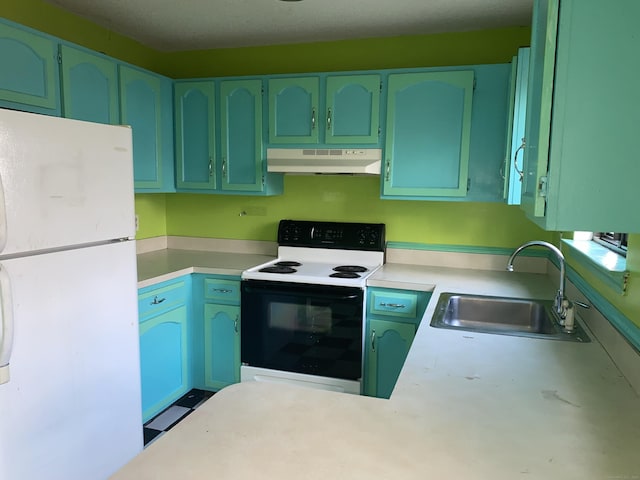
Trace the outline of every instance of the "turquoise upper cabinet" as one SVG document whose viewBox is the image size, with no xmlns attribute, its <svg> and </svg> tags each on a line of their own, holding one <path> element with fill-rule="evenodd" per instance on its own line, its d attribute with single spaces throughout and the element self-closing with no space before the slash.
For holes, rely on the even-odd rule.
<svg viewBox="0 0 640 480">
<path fill-rule="evenodd" d="M 244 80 L 222 81 L 220 86 L 221 136 L 221 172 L 222 190 L 245 191 L 262 191 L 264 182 L 262 144 L 262 80 Z"/>
<path fill-rule="evenodd" d="M 526 140 L 522 204 L 528 217 L 547 230 L 578 230 L 640 232 L 640 217 L 635 210 L 638 203 L 637 183 L 640 176 L 640 162 L 636 161 L 638 126 L 640 122 L 640 93 L 636 78 L 640 71 L 640 36 L 637 32 L 637 20 L 640 16 L 640 3 L 635 0 L 604 2 L 597 0 L 536 0 L 534 8 L 526 122 Z"/>
<path fill-rule="evenodd" d="M 505 153 L 505 163 L 503 169 L 505 183 L 504 188 L 504 197 L 508 204 L 520 204 L 521 190 L 523 175 L 523 162 L 525 143 L 525 128 L 529 63 L 529 47 L 519 48 L 518 55 L 513 58 L 512 86 L 509 97 L 510 103 L 509 109 L 510 115 L 507 133 L 507 139 Z"/>
<path fill-rule="evenodd" d="M 318 143 L 319 139 L 318 133 L 319 129 L 319 96 L 320 80 L 318 76 L 312 77 L 280 78 L 270 79 L 268 83 L 269 95 L 269 144 L 313 144 Z"/>
<path fill-rule="evenodd" d="M 216 185 L 215 161 L 215 86 L 213 81 L 201 81 L 199 82 L 176 82 L 174 88 L 175 115 L 176 157 L 176 168 L 177 174 L 176 185 L 179 190 L 197 189 L 214 190 Z"/>
<path fill-rule="evenodd" d="M 379 140 L 379 130 L 380 76 L 375 74 L 369 75 L 358 75 L 328 76 L 326 82 L 326 114 L 325 119 L 327 144 L 377 144 Z"/>
<path fill-rule="evenodd" d="M 134 184 L 137 192 L 160 192 L 173 190 L 173 112 L 171 98 L 172 83 L 169 79 L 122 64 L 119 69 L 120 85 L 120 105 L 121 123 L 132 126 L 134 166 Z"/>
<path fill-rule="evenodd" d="M 467 192 L 474 71 L 448 71 L 444 72 L 402 73 L 389 75 L 386 132 L 385 162 L 383 166 L 383 196 L 415 197 L 434 196 L 465 196 Z"/>
<path fill-rule="evenodd" d="M 64 117 L 93 122 L 109 124 L 119 124 L 118 91 L 118 75 L 116 62 L 105 57 L 65 45 L 61 45 L 60 50 L 61 57 L 62 89 L 63 94 L 62 111 Z"/>
<path fill-rule="evenodd" d="M 21 110 L 54 115 L 60 115 L 59 83 L 57 42 L 50 38 L 36 33 L 27 29 L 21 29 L 5 23 L 0 23 L 0 57 L 3 67 L 0 71 L 0 106 Z"/>
</svg>

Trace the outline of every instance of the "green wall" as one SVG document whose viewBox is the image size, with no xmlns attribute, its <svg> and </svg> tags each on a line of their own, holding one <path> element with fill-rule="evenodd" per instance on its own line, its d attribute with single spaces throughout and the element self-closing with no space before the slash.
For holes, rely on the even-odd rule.
<svg viewBox="0 0 640 480">
<path fill-rule="evenodd" d="M 154 194 L 136 195 L 136 209 L 140 224 L 139 239 L 170 234 L 241 239 L 274 240 L 278 220 L 282 218 L 301 218 L 383 222 L 387 224 L 389 241 L 488 246 L 512 248 L 532 238 L 558 241 L 558 236 L 541 230 L 526 219 L 519 208 L 500 204 L 478 203 L 393 201 L 379 199 L 379 179 L 375 177 L 340 177 L 292 176 L 285 178 L 285 195 L 270 198 L 235 196 L 173 194 Z M 526 27 L 459 33 L 452 33 L 291 45 L 169 53 L 155 51 L 107 29 L 102 28 L 40 0 L 3 0 L 0 4 L 0 15 L 19 23 L 174 78 L 244 75 L 475 64 L 509 62 L 519 46 L 529 45 L 530 29 Z M 628 268 L 631 272 L 628 293 L 624 298 L 614 293 L 569 259 L 571 265 L 613 304 L 640 326 L 640 235 L 632 235 L 629 241 Z"/>
</svg>

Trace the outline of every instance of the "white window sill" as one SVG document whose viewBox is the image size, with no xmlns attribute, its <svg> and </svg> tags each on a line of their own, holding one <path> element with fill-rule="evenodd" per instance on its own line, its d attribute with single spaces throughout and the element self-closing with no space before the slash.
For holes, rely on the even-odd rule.
<svg viewBox="0 0 640 480">
<path fill-rule="evenodd" d="M 615 291 L 623 295 L 626 293 L 627 281 L 629 276 L 629 272 L 626 268 L 626 258 L 595 242 L 588 240 L 577 240 L 563 239 L 562 242 L 570 249 L 573 254 L 573 258 L 583 267 Z"/>
</svg>

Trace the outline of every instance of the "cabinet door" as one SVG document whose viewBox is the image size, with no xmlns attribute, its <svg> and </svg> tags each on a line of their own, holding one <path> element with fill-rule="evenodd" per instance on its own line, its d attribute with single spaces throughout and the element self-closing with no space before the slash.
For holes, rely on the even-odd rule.
<svg viewBox="0 0 640 480">
<path fill-rule="evenodd" d="M 436 72 L 395 74 L 389 75 L 386 136 L 386 153 L 383 182 L 383 195 L 414 196 L 464 196 L 467 191 L 472 98 L 474 73 L 470 71 L 454 71 L 450 72 Z"/>
<path fill-rule="evenodd" d="M 176 400 L 188 390 L 187 310 L 187 306 L 183 305 L 140 323 L 140 344 L 143 422 L 147 420 Z"/>
<path fill-rule="evenodd" d="M 326 115 L 326 143 L 331 144 L 360 143 L 377 144 L 379 137 L 379 113 L 380 75 L 351 75 L 349 76 L 331 76 L 327 78 L 326 93 L 327 110 Z"/>
<path fill-rule="evenodd" d="M 221 146 L 222 158 L 221 168 L 222 190 L 230 191 L 261 191 L 263 187 L 262 138 L 262 80 L 257 80 L 221 81 Z"/>
<path fill-rule="evenodd" d="M 412 324 L 373 319 L 368 320 L 367 357 L 365 376 L 366 395 L 384 398 L 389 398 L 395 385 L 415 335 L 415 326 Z"/>
<path fill-rule="evenodd" d="M 160 189 L 162 185 L 162 133 L 161 120 L 162 116 L 161 101 L 161 82 L 159 78 L 149 73 L 125 66 L 120 66 L 120 83 L 121 95 L 120 99 L 121 123 L 132 126 L 134 167 L 134 183 L 136 188 L 155 188 Z"/>
<path fill-rule="evenodd" d="M 178 189 L 201 189 L 214 190 L 216 185 L 215 168 L 215 145 L 214 122 L 215 92 L 214 83 L 210 81 L 203 82 L 192 82 L 176 83 L 174 88 L 175 104 L 176 165 Z"/>
<path fill-rule="evenodd" d="M 64 117 L 105 124 L 119 124 L 117 64 L 112 60 L 64 45 L 60 49 L 62 62 L 61 66 L 62 88 L 63 95 L 62 112 Z"/>
<path fill-rule="evenodd" d="M 521 48 L 514 60 L 513 82 L 510 103 L 510 122 L 508 130 L 507 146 L 503 171 L 505 180 L 505 198 L 510 205 L 521 203 L 521 193 L 523 178 L 523 163 L 525 143 L 525 134 L 529 62 L 529 48 Z"/>
<path fill-rule="evenodd" d="M 205 365 L 204 369 L 205 377 L 205 385 L 214 389 L 220 389 L 226 386 L 240 381 L 240 306 L 234 306 L 211 304 L 205 304 L 204 312 Z"/>
<path fill-rule="evenodd" d="M 59 113 L 57 45 L 53 40 L 0 22 L 0 57 L 4 66 L 0 70 L 0 101 L 5 105 L 11 108 L 42 113 L 55 114 Z"/>
<path fill-rule="evenodd" d="M 269 143 L 276 144 L 295 144 L 318 143 L 319 119 L 319 77 L 303 77 L 301 78 L 286 78 L 270 79 L 268 84 L 269 90 Z"/>
<path fill-rule="evenodd" d="M 535 1 L 532 24 L 532 41 L 530 55 L 530 69 L 528 82 L 526 122 L 525 131 L 524 173 L 521 197 L 521 204 L 526 213 L 533 217 L 542 217 L 545 213 L 545 195 L 551 128 L 551 114 L 555 67 L 559 0 Z"/>
</svg>

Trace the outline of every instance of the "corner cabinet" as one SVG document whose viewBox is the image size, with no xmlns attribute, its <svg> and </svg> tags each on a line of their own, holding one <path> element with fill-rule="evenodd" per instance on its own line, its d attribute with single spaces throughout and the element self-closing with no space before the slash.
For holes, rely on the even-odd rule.
<svg viewBox="0 0 640 480">
<path fill-rule="evenodd" d="M 0 106 L 13 109 L 60 116 L 59 74 L 58 59 L 58 44 L 54 39 L 25 28 L 19 28 L 0 22 L 0 57 L 4 66 L 0 71 Z"/>
<path fill-rule="evenodd" d="M 173 135 L 172 80 L 161 76 L 126 65 L 120 65 L 119 71 L 120 91 L 120 123 L 132 126 L 134 167 L 134 185 L 136 192 L 167 192 L 174 191 L 173 182 Z"/>
<path fill-rule="evenodd" d="M 367 288 L 367 294 L 365 346 L 365 357 L 363 391 L 365 395 L 383 398 L 389 398 L 395 385 L 428 302 L 431 296 L 430 292 L 381 288 Z"/>
<path fill-rule="evenodd" d="M 240 381 L 240 280 L 228 277 L 204 277 L 204 385 L 207 389 L 218 390 L 224 387 Z"/>
<path fill-rule="evenodd" d="M 640 232 L 640 218 L 635 211 L 637 203 L 637 181 L 640 176 L 640 162 L 635 161 L 637 128 L 640 123 L 640 92 L 634 75 L 640 71 L 640 38 L 637 34 L 637 20 L 640 16 L 640 2 L 633 0 L 621 0 L 612 4 L 595 0 L 536 0 L 534 4 L 529 82 L 528 86 L 522 206 L 529 218 L 546 230 L 572 230 Z"/>
<path fill-rule="evenodd" d="M 60 45 L 62 94 L 62 113 L 64 117 L 79 120 L 108 124 L 119 124 L 119 116 L 118 64 L 113 60 L 78 48 Z"/>
<path fill-rule="evenodd" d="M 138 296 L 142 401 L 142 409 L 143 421 L 146 421 L 168 406 L 189 390 L 190 386 L 189 368 L 188 327 L 190 292 L 190 275 L 156 285 L 140 289 Z"/>
<path fill-rule="evenodd" d="M 388 78 L 388 88 L 385 161 L 383 167 L 383 196 L 412 197 L 443 196 L 465 196 L 467 191 L 471 130 L 471 121 L 474 71 L 448 71 L 444 72 L 405 73 L 390 74 Z"/>
</svg>

